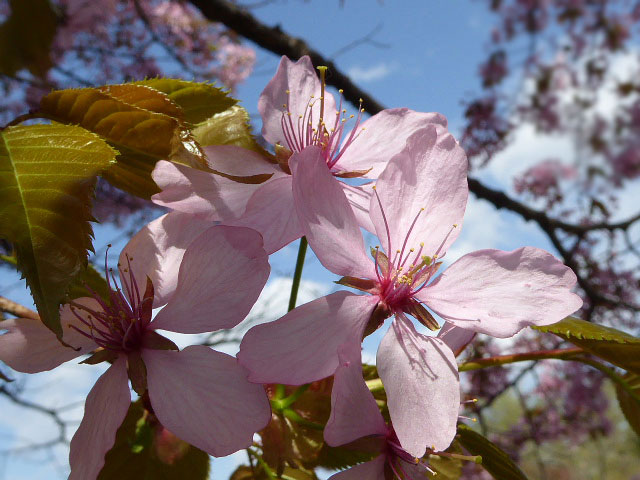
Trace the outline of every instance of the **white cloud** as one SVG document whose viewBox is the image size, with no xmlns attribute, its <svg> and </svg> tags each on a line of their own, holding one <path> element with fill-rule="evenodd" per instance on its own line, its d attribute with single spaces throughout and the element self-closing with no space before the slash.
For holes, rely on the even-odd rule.
<svg viewBox="0 0 640 480">
<path fill-rule="evenodd" d="M 550 135 L 538 132 L 532 124 L 524 124 L 513 132 L 511 141 L 507 148 L 496 154 L 484 172 L 488 172 L 496 182 L 506 189 L 511 190 L 513 177 L 544 160 L 551 158 L 566 162 L 572 160 L 574 151 L 574 146 L 570 137 L 565 135 Z"/>
<path fill-rule="evenodd" d="M 366 67 L 356 66 L 351 67 L 347 72 L 349 77 L 356 82 L 370 82 L 382 79 L 388 76 L 396 70 L 396 68 L 388 63 L 381 62 L 375 65 L 371 65 Z"/>
</svg>

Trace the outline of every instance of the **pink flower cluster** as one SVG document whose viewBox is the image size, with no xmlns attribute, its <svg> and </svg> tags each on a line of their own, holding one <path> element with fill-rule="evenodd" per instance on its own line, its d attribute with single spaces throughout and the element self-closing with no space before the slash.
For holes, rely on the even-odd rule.
<svg viewBox="0 0 640 480">
<path fill-rule="evenodd" d="M 111 298 L 80 298 L 61 308 L 66 343 L 76 349 L 65 348 L 39 322 L 23 319 L 6 321 L 9 332 L 0 337 L 0 358 L 19 371 L 44 371 L 85 353 L 95 352 L 92 358 L 112 362 L 87 399 L 85 417 L 71 444 L 71 478 L 94 479 L 131 400 L 127 378 L 138 393 L 146 392 L 158 421 L 180 438 L 218 457 L 250 445 L 253 433 L 266 426 L 270 409 L 262 384 L 302 385 L 333 375 L 332 412 L 323 434 L 327 443 L 336 447 L 367 436 L 375 440 L 376 458 L 333 476 L 337 479 L 384 479 L 386 471 L 398 478 L 417 479 L 430 469 L 423 456 L 446 450 L 455 436 L 460 404 L 459 378 L 455 356 L 478 333 L 508 338 L 527 326 L 552 324 L 577 310 L 583 303 L 571 290 L 577 280 L 573 272 L 549 253 L 529 246 L 512 251 L 482 250 L 465 255 L 440 273 L 443 259 L 460 232 L 468 196 L 466 156 L 440 114 L 415 112 L 405 108 L 385 110 L 364 121 L 362 107 L 353 115 L 325 89 L 307 56 L 295 63 L 285 57 L 259 99 L 264 137 L 276 151 L 272 160 L 235 146 L 206 147 L 210 167 L 224 176 L 160 160 L 152 175 L 162 190 L 152 200 L 173 211 L 143 228 L 127 245 L 120 257 L 120 288 L 110 270 Z M 323 266 L 342 277 L 339 284 L 350 287 L 297 307 L 276 321 L 254 327 L 244 336 L 237 359 L 202 346 L 192 346 L 180 351 L 156 329 L 192 334 L 234 327 L 249 313 L 269 275 L 268 255 L 304 235 Z M 388 329 L 377 351 L 377 370 L 387 395 L 390 423 L 384 419 L 362 376 L 361 351 L 362 338 L 387 325 Z M 228 177 L 268 175 L 263 183 L 239 183 Z M 377 243 L 366 247 L 362 228 L 376 235 Z M 359 185 L 344 182 L 344 178 L 359 178 Z M 165 306 L 153 319 L 150 309 Z M 439 333 L 425 335 L 423 327 Z"/>
</svg>

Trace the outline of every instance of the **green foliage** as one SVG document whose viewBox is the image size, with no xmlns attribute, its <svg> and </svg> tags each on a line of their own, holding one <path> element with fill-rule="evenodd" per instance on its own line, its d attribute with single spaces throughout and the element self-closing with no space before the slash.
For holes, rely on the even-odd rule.
<svg viewBox="0 0 640 480">
<path fill-rule="evenodd" d="M 204 156 L 185 123 L 182 108 L 163 93 L 145 85 L 124 84 L 92 88 L 74 89 L 54 91 L 42 98 L 39 114 L 58 122 L 79 125 L 99 135 L 117 148 L 120 153 L 115 164 L 103 176 L 115 186 L 140 197 L 147 198 L 159 190 L 150 176 L 157 160 L 167 159 L 193 166 L 204 165 Z"/>
<path fill-rule="evenodd" d="M 50 47 L 56 32 L 57 20 L 56 14 L 48 0 L 10 0 L 11 13 L 7 20 L 0 26 L 0 73 L 13 77 L 18 70 L 27 69 L 35 76 L 43 77 L 52 65 L 50 57 Z"/>
<path fill-rule="evenodd" d="M 2 236 L 14 245 L 19 269 L 26 279 L 43 323 L 58 335 L 62 334 L 59 318 L 59 306 L 73 280 L 87 266 L 87 250 L 92 248 L 91 201 L 97 175 L 112 163 L 117 152 L 95 135 L 79 127 L 59 125 L 12 126 L 0 133 L 0 231 Z"/>
<path fill-rule="evenodd" d="M 260 433 L 263 443 L 263 459 L 274 471 L 281 473 L 286 465 L 298 468 L 314 468 L 318 465 L 318 461 L 323 445 L 323 435 L 322 426 L 328 421 L 331 407 L 330 398 L 332 379 L 325 379 L 311 384 L 300 394 L 300 387 L 286 387 L 281 400 L 294 396 L 296 402 L 279 411 L 275 407 L 271 422 Z"/>
<path fill-rule="evenodd" d="M 116 434 L 115 444 L 105 457 L 105 464 L 99 475 L 97 480 L 206 480 L 209 475 L 209 456 L 204 452 L 173 437 L 173 441 L 168 444 L 162 427 L 145 411 L 140 400 L 132 403 L 123 423 Z"/>
<path fill-rule="evenodd" d="M 497 480 L 527 480 L 527 478 L 517 465 L 513 462 L 505 452 L 486 438 L 465 425 L 459 424 L 457 437 L 460 444 L 472 455 L 480 455 L 482 458 L 482 467 Z"/>
<path fill-rule="evenodd" d="M 458 480 L 462 474 L 463 461 L 462 459 L 443 456 L 431 455 L 429 458 L 429 467 L 437 473 L 435 475 L 428 473 L 427 478 L 434 478 L 440 480 Z M 463 454 L 462 449 L 457 441 L 454 441 L 450 447 L 446 451 L 447 453 L 458 454 Z"/>
<path fill-rule="evenodd" d="M 203 146 L 220 145 L 234 145 L 257 152 L 263 155 L 268 159 L 272 158 L 257 142 L 251 132 L 251 128 L 249 122 L 249 116 L 245 109 L 236 105 L 223 112 L 215 115 L 200 124 L 194 128 L 193 133 L 194 137 L 199 144 Z"/>
<path fill-rule="evenodd" d="M 70 287 L 67 293 L 67 298 L 72 299 L 83 297 L 92 296 L 92 293 L 86 288 L 88 287 L 106 301 L 109 301 L 109 289 L 106 280 L 102 275 L 92 264 L 88 264 L 75 278 Z"/>
<path fill-rule="evenodd" d="M 223 112 L 237 104 L 237 100 L 234 99 L 221 89 L 206 83 L 197 83 L 179 79 L 161 78 L 153 78 L 134 83 L 137 84 L 146 85 L 165 94 L 176 104 L 180 106 L 184 114 L 184 120 L 190 124 L 195 125 L 205 121 L 214 115 Z"/>
<path fill-rule="evenodd" d="M 595 324 L 572 317 L 568 317 L 560 322 L 546 326 L 534 328 L 540 331 L 554 334 L 577 345 L 586 351 L 626 370 L 640 374 L 640 340 L 626 333 L 613 328 Z"/>
<path fill-rule="evenodd" d="M 620 385 L 616 384 L 616 396 L 622 412 L 632 429 L 640 436 L 640 403 L 621 387 Z M 627 373 L 623 378 L 637 395 L 640 396 L 640 376 L 632 373 Z"/>
<path fill-rule="evenodd" d="M 244 465 L 237 468 L 230 477 L 230 480 L 269 480 L 277 478 L 284 480 L 317 480 L 317 477 L 314 472 L 286 467 L 284 469 L 280 476 L 276 476 L 274 472 L 267 472 L 268 467 L 263 466 L 259 466 L 252 468 Z"/>
<path fill-rule="evenodd" d="M 105 279 L 92 264 L 88 263 L 73 280 L 67 292 L 66 299 L 74 299 L 83 297 L 92 296 L 92 293 L 86 288 L 88 287 L 106 301 L 109 301 L 109 289 Z M 17 259 L 13 256 L 0 255 L 0 259 L 17 268 Z"/>
</svg>

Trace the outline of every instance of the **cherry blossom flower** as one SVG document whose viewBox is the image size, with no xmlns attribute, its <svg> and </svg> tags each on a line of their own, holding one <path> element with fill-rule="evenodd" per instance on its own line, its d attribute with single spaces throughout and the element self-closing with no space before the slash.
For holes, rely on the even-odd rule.
<svg viewBox="0 0 640 480">
<path fill-rule="evenodd" d="M 389 470 L 397 480 L 417 480 L 425 477 L 427 472 L 433 473 L 426 462 L 405 450 L 401 445 L 392 426 L 386 424 L 370 391 L 361 380 L 362 368 L 359 360 L 352 361 L 341 355 L 340 359 L 341 363 L 334 377 L 341 384 L 349 387 L 348 390 L 332 390 L 332 406 L 342 400 L 344 407 L 340 409 L 333 409 L 324 438 L 330 446 L 337 446 L 356 442 L 364 450 L 369 450 L 378 454 L 374 459 L 333 475 L 329 480 L 358 480 L 364 478 L 374 480 L 386 480 L 385 470 Z M 429 441 L 438 442 L 442 437 L 451 438 L 455 435 L 456 427 L 454 423 L 444 435 L 436 431 L 429 431 L 425 439 L 429 452 L 433 452 L 436 448 Z M 446 449 L 450 442 L 445 440 L 442 444 Z M 337 395 L 342 395 L 344 399 L 339 399 Z"/>
<path fill-rule="evenodd" d="M 261 184 L 236 183 L 222 176 L 165 161 L 159 161 L 153 173 L 153 178 L 163 191 L 153 196 L 154 203 L 176 210 L 194 214 L 230 225 L 254 228 L 263 235 L 266 252 L 272 253 L 303 235 L 303 230 L 296 216 L 292 191 L 293 182 L 289 165 L 290 156 L 312 146 L 320 150 L 325 168 L 334 178 L 349 177 L 376 178 L 384 168 L 388 160 L 402 149 L 408 136 L 421 127 L 433 124 L 444 130 L 447 124 L 446 119 L 438 113 L 420 113 L 404 108 L 385 110 L 362 122 L 364 110 L 360 107 L 356 114 L 348 116 L 341 99 L 337 106 L 334 98 L 316 74 L 309 57 L 305 56 L 295 63 L 286 57 L 282 58 L 276 74 L 261 94 L 258 105 L 263 122 L 262 135 L 275 149 L 275 163 L 270 163 L 263 155 L 233 146 L 211 146 L 205 148 L 210 167 L 216 171 L 235 176 L 272 175 L 267 181 Z M 370 190 L 367 186 L 356 187 L 342 182 L 335 182 L 347 197 L 358 219 L 365 228 L 373 229 L 368 214 Z M 351 130 L 347 128 L 351 120 L 354 124 Z"/>
<path fill-rule="evenodd" d="M 371 249 L 371 258 L 366 254 L 360 228 L 344 194 L 325 167 L 324 155 L 317 147 L 308 148 L 293 156 L 290 163 L 294 181 L 293 192 L 299 217 L 309 242 L 321 263 L 329 270 L 343 277 L 340 283 L 368 293 L 363 295 L 340 291 L 298 307 L 276 322 L 255 327 L 244 337 L 238 359 L 250 372 L 249 381 L 269 383 L 302 384 L 334 374 L 339 369 L 339 351 L 359 352 L 362 338 L 381 326 L 387 317 L 396 316 L 377 351 L 378 372 L 387 392 L 389 410 L 395 432 L 403 449 L 417 457 L 424 453 L 427 435 L 444 435 L 434 445 L 441 450 L 451 441 L 459 404 L 459 387 L 455 358 L 446 341 L 448 334 L 458 343 L 457 328 L 499 337 L 510 337 L 526 326 L 555 323 L 578 309 L 583 301 L 569 290 L 576 282 L 575 274 L 549 253 L 536 248 L 526 247 L 510 252 L 482 250 L 465 255 L 436 278 L 440 260 L 458 235 L 468 196 L 466 156 L 453 137 L 431 125 L 411 135 L 404 150 L 392 158 L 378 179 L 370 205 L 371 220 L 382 246 Z M 449 323 L 439 338 L 418 334 L 408 316 L 413 317 L 431 329 L 439 329 L 438 324 L 427 307 Z M 337 379 L 333 389 L 350 389 Z"/>
<path fill-rule="evenodd" d="M 559 199 L 559 194 L 560 180 L 576 178 L 577 170 L 573 166 L 564 164 L 557 160 L 553 159 L 548 159 L 528 169 L 514 180 L 514 189 L 519 193 L 528 192 L 535 198 L 547 196 Z"/>
<path fill-rule="evenodd" d="M 72 301 L 61 308 L 65 347 L 40 321 L 29 319 L 6 320 L 1 326 L 8 332 L 0 336 L 0 359 L 16 370 L 29 373 L 45 371 L 84 354 L 95 352 L 86 362 L 108 361 L 112 364 L 98 380 L 87 397 L 84 417 L 71 442 L 70 453 L 71 479 L 94 480 L 102 468 L 105 454 L 113 444 L 116 432 L 125 417 L 131 401 L 128 379 L 139 394 L 147 393 L 154 414 L 165 428 L 183 440 L 215 456 L 227 455 L 249 445 L 255 433 L 266 425 L 270 417 L 270 407 L 262 386 L 248 383 L 246 370 L 232 357 L 201 345 L 190 346 L 180 351 L 171 341 L 157 333 L 157 329 L 186 333 L 200 333 L 235 327 L 248 313 L 268 278 L 270 268 L 259 234 L 249 229 L 219 226 L 209 228 L 183 248 L 180 240 L 193 237 L 179 232 L 194 228 L 194 223 L 175 216 L 165 216 L 146 227 L 133 238 L 121 253 L 119 267 L 121 287 L 117 285 L 114 273 L 108 269 L 110 296 L 108 302 L 96 295 Z M 169 247 L 162 241 L 165 236 L 174 233 L 179 238 Z M 152 307 L 167 303 L 152 321 Z"/>
</svg>

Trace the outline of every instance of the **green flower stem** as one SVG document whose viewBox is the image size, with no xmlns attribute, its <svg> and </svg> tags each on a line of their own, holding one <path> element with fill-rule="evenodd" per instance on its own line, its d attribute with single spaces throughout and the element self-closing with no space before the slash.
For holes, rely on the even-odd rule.
<svg viewBox="0 0 640 480">
<path fill-rule="evenodd" d="M 288 408 L 296 402 L 309 387 L 309 383 L 305 384 L 307 385 L 303 385 L 297 388 L 295 392 L 294 392 L 286 398 L 283 398 L 279 403 L 282 409 Z"/>
<path fill-rule="evenodd" d="M 324 425 L 309 421 L 298 414 L 298 413 L 291 409 L 286 409 L 282 412 L 285 417 L 294 422 L 300 425 L 316 430 L 324 430 Z"/>
<path fill-rule="evenodd" d="M 272 402 L 275 401 L 281 401 L 285 396 L 286 391 L 285 389 L 285 385 L 279 384 L 277 384 L 275 388 L 274 398 L 273 398 Z"/>
<path fill-rule="evenodd" d="M 294 309 L 296 305 L 297 297 L 302 274 L 303 265 L 305 260 L 308 243 L 306 237 L 303 236 L 300 241 L 296 264 L 294 274 L 289 301 L 288 312 Z"/>
<path fill-rule="evenodd" d="M 278 478 L 276 474 L 268 465 L 256 451 L 250 448 L 247 448 L 247 452 L 249 452 L 255 457 L 259 464 L 264 470 L 266 474 L 269 478 L 270 479 L 274 480 Z"/>
<path fill-rule="evenodd" d="M 584 353 L 584 350 L 578 347 L 573 348 L 537 351 L 518 354 L 504 355 L 472 360 L 461 364 L 457 367 L 460 372 L 480 369 L 525 361 L 549 359 L 557 359 L 570 360 L 576 355 Z"/>
</svg>

